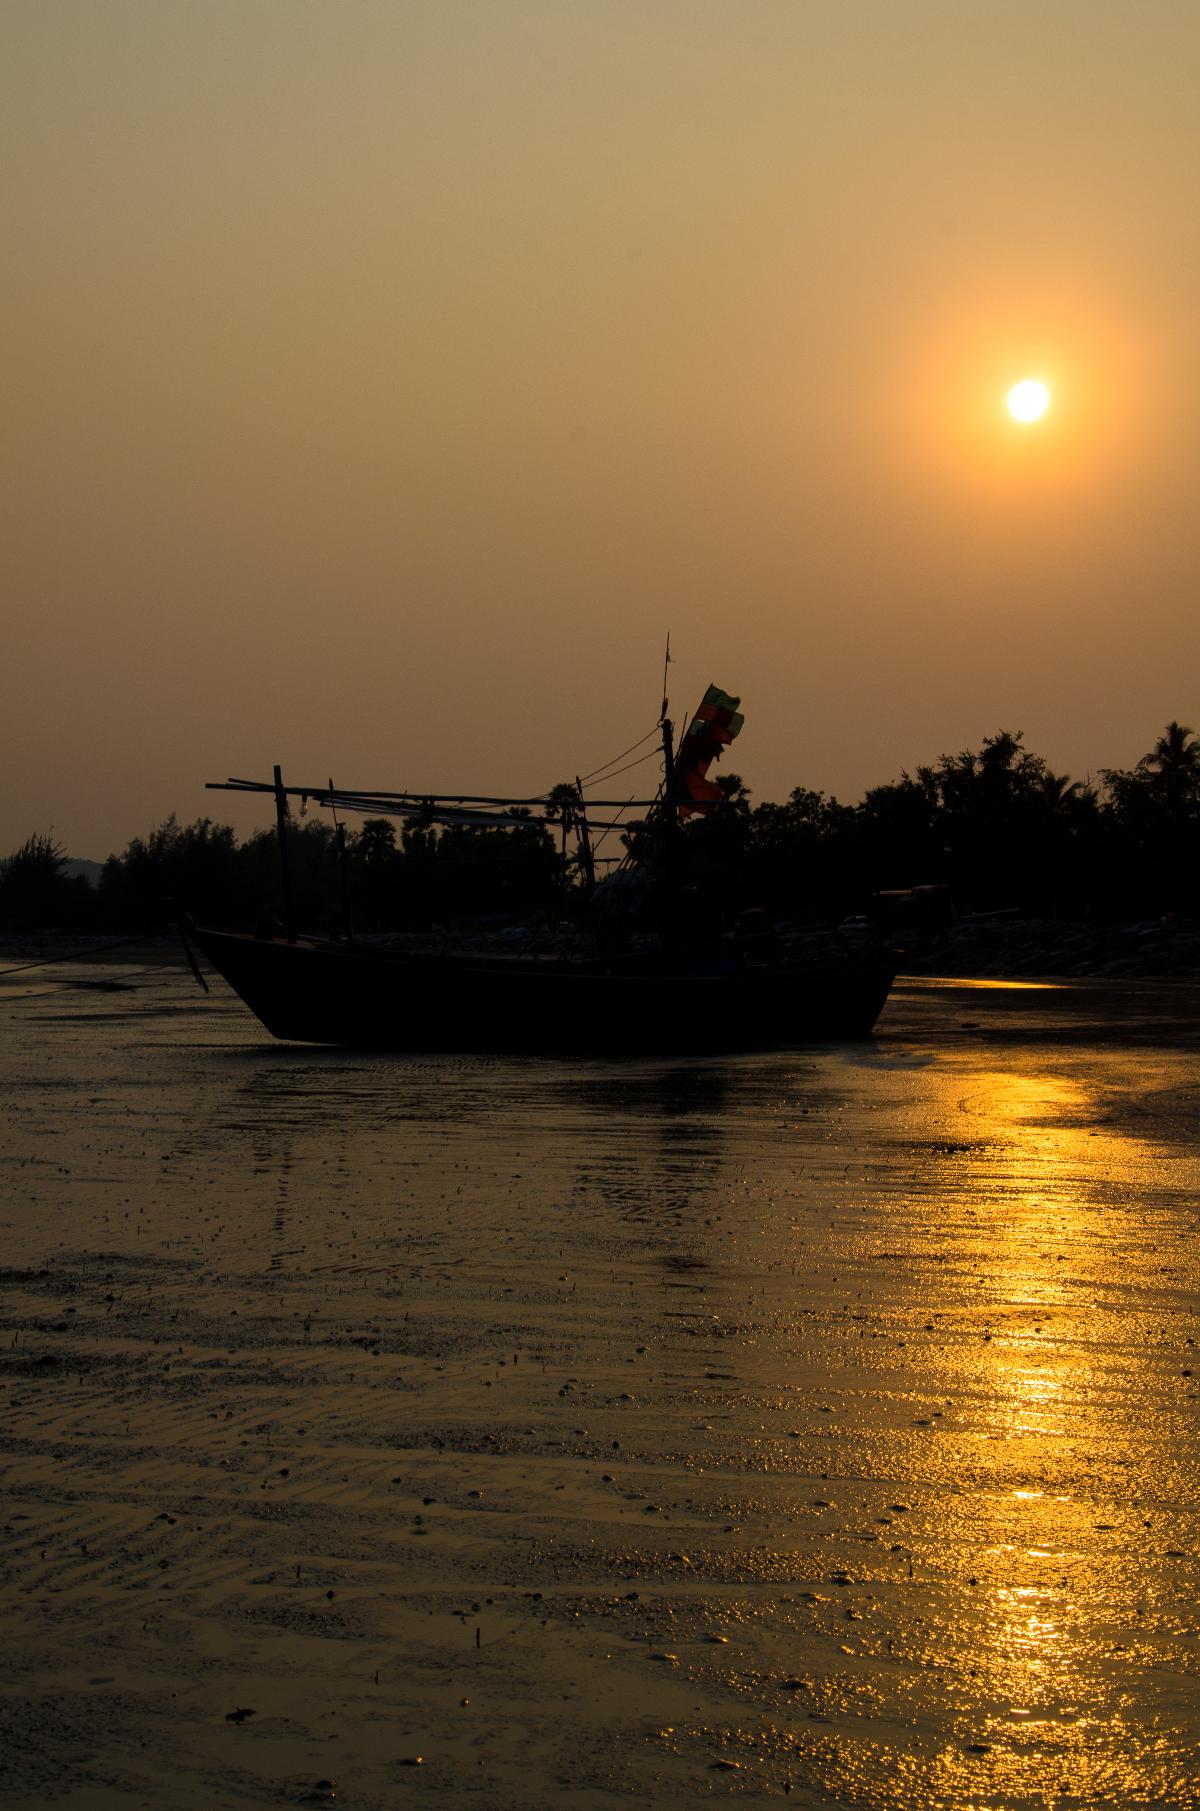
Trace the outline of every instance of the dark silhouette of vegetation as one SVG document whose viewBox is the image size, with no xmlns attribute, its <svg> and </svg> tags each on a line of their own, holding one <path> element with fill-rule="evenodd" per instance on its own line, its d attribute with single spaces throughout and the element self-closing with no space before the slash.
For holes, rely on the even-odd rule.
<svg viewBox="0 0 1200 1811">
<path fill-rule="evenodd" d="M 1106 790 L 1114 856 L 1125 870 L 1132 867 L 1135 874 L 1126 876 L 1126 885 L 1135 879 L 1138 892 L 1189 913 L 1197 911 L 1197 866 L 1200 837 L 1200 741 L 1191 729 L 1173 721 L 1132 771 L 1104 770 L 1101 777 Z"/>
<path fill-rule="evenodd" d="M 719 777 L 726 804 L 681 826 L 681 868 L 732 916 L 754 906 L 799 921 L 835 920 L 864 910 L 882 889 L 948 886 L 961 913 L 1014 910 L 1026 916 L 1101 921 L 1200 913 L 1200 737 L 1173 721 L 1132 770 L 1103 769 L 1096 784 L 1056 773 L 1013 732 L 1001 729 L 976 751 L 960 751 L 868 791 L 856 806 L 799 786 L 781 803 L 755 804 L 738 774 Z M 556 786 L 541 817 L 519 809 L 508 827 L 438 826 L 426 819 L 368 819 L 347 838 L 350 888 L 357 930 L 583 915 L 585 895 L 574 853 L 575 787 Z M 0 928 L 16 933 L 41 928 L 124 932 L 162 923 L 164 900 L 176 900 L 200 918 L 243 926 L 280 907 L 277 833 L 263 829 L 240 843 L 231 828 L 204 818 L 183 826 L 172 817 L 105 863 L 97 889 L 62 872 L 66 853 L 49 835 L 35 834 L 0 864 Z M 335 831 L 325 819 L 292 821 L 288 834 L 295 921 L 331 933 L 342 927 L 342 887 Z M 647 859 L 650 840 L 644 826 L 630 824 L 622 839 L 635 858 Z"/>
<path fill-rule="evenodd" d="M 556 907 L 565 909 L 562 863 L 547 824 L 526 809 L 516 808 L 509 814 L 520 821 L 508 827 L 493 829 L 466 824 L 439 828 L 418 818 L 403 821 L 398 840 L 391 819 L 367 819 L 352 842 L 350 855 L 355 913 L 370 928 L 401 926 L 419 928 L 460 918 L 514 918 Z"/>
<path fill-rule="evenodd" d="M 48 926 L 90 927 L 98 920 L 96 895 L 85 879 L 64 873 L 67 852 L 50 834 L 34 833 L 16 850 L 0 863 L 0 926 L 22 933 Z"/>
</svg>

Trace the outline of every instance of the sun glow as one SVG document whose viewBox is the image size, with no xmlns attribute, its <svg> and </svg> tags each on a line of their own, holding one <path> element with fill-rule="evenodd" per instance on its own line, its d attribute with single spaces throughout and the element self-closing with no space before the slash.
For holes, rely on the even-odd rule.
<svg viewBox="0 0 1200 1811">
<path fill-rule="evenodd" d="M 1041 418 L 1049 407 L 1050 393 L 1046 385 L 1039 380 L 1027 379 L 1016 384 L 1007 394 L 1007 407 L 1014 420 L 1024 423 L 1031 423 Z"/>
</svg>

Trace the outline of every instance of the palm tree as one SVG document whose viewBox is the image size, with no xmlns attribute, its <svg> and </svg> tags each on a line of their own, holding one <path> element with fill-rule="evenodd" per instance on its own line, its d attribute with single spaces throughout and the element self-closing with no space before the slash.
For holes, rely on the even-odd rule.
<svg viewBox="0 0 1200 1811">
<path fill-rule="evenodd" d="M 546 798 L 544 809 L 544 818 L 547 823 L 558 823 L 560 828 L 560 855 L 565 867 L 568 835 L 574 826 L 582 807 L 580 793 L 576 785 L 569 782 L 561 782 L 552 787 Z"/>
<path fill-rule="evenodd" d="M 359 862 L 372 869 L 383 870 L 392 862 L 396 854 L 396 838 L 395 827 L 385 818 L 368 818 L 363 821 L 354 844 L 354 853 Z"/>
<path fill-rule="evenodd" d="M 1085 789 L 1083 781 L 1072 781 L 1068 775 L 1054 773 L 1047 767 L 1038 779 L 1037 794 L 1053 815 L 1063 812 L 1073 799 L 1080 797 Z"/>
<path fill-rule="evenodd" d="M 1158 738 L 1152 751 L 1139 762 L 1139 769 L 1156 775 L 1160 784 L 1163 801 L 1173 814 L 1181 814 L 1188 805 L 1200 799 L 1200 741 L 1190 727 L 1172 720 Z"/>
</svg>

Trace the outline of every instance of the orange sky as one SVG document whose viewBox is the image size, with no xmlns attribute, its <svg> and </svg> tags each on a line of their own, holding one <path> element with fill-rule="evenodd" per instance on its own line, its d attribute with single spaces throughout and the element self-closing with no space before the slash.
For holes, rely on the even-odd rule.
<svg viewBox="0 0 1200 1811">
<path fill-rule="evenodd" d="M 1172 4 L 717 0 L 468 0 L 10 0 L 0 14 L 6 319 L 5 693 L 0 853 L 50 825 L 73 853 L 101 857 L 166 815 L 235 814 L 202 783 L 229 773 L 426 789 L 536 790 L 599 764 L 653 725 L 668 628 L 678 717 L 712 679 L 743 696 L 748 722 L 735 763 L 761 799 L 804 783 L 845 797 L 1007 726 L 1072 775 L 1138 759 L 1171 716 L 1197 725 L 1196 297 L 1200 292 L 1200 9 Z M 1046 421 L 1022 430 L 1003 412 L 1006 389 L 1030 374 L 1055 391 Z"/>
</svg>

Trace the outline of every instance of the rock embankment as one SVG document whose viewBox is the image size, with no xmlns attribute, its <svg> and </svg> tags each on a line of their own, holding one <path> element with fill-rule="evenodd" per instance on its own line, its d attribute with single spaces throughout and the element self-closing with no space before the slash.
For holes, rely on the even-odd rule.
<svg viewBox="0 0 1200 1811">
<path fill-rule="evenodd" d="M 935 948 L 905 951 L 902 967 L 907 973 L 957 975 L 974 978 L 1081 977 L 1200 977 L 1200 921 L 1171 918 L 1134 924 L 1100 925 L 1029 919 L 964 920 L 955 927 L 947 942 Z"/>
</svg>

